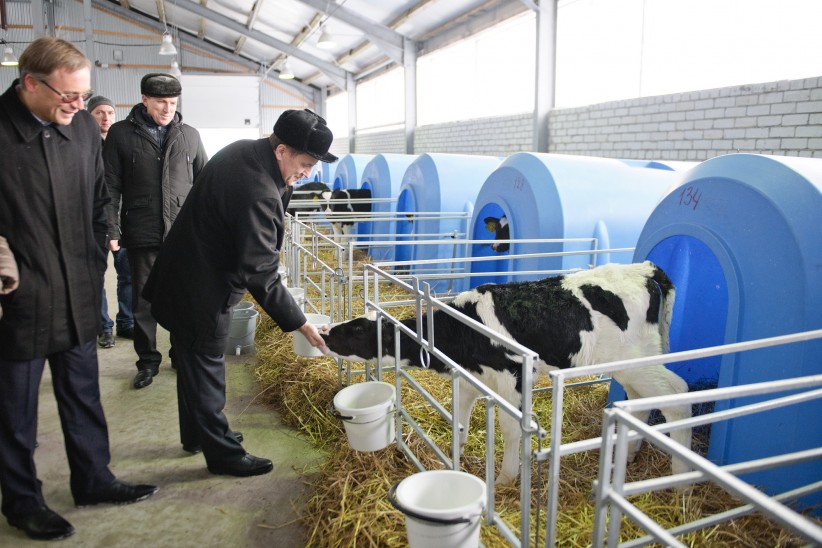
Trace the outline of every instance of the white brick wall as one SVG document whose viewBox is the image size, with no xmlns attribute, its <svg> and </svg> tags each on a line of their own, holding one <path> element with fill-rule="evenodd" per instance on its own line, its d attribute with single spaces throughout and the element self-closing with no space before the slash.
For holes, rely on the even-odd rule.
<svg viewBox="0 0 822 548">
<path fill-rule="evenodd" d="M 365 154 L 394 153 L 402 154 L 406 153 L 405 133 L 404 129 L 377 132 L 357 132 L 355 142 L 355 152 Z"/>
<path fill-rule="evenodd" d="M 746 152 L 782 155 L 822 157 L 822 77 L 739 86 L 612 102 L 570 109 L 553 110 L 549 118 L 550 152 L 621 158 L 681 160 L 702 160 L 731 152 Z"/>
<path fill-rule="evenodd" d="M 422 126 L 417 129 L 415 135 L 415 153 L 437 152 L 501 156 L 506 156 L 516 152 L 533 150 L 533 136 L 532 113 L 477 119 L 434 125 Z"/>
<path fill-rule="evenodd" d="M 551 152 L 569 154 L 620 158 L 699 161 L 730 152 L 744 152 L 822 157 L 822 77 L 722 88 L 611 102 L 577 108 L 553 110 L 549 117 L 549 146 Z M 415 136 L 415 153 L 436 152 L 504 156 L 517 152 L 533 150 L 532 113 L 478 119 L 418 127 Z M 405 153 L 404 134 L 402 129 L 376 133 L 357 133 L 356 153 Z M 349 152 L 347 140 L 335 140 L 333 150 L 339 155 Z"/>
</svg>

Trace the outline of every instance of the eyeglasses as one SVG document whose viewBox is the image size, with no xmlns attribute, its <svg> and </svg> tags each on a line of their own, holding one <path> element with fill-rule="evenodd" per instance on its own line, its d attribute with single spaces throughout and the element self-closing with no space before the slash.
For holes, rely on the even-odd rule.
<svg viewBox="0 0 822 548">
<path fill-rule="evenodd" d="M 56 94 L 61 97 L 62 102 L 67 104 L 75 102 L 79 98 L 85 102 L 94 95 L 94 90 L 89 90 L 81 94 L 82 93 L 74 93 L 66 94 L 59 91 L 46 82 L 44 79 L 36 79 L 42 83 Z"/>
</svg>

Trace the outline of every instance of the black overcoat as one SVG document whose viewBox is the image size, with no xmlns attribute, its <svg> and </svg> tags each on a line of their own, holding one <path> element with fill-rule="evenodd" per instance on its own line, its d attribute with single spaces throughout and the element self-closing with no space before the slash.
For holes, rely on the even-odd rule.
<svg viewBox="0 0 822 548">
<path fill-rule="evenodd" d="M 86 110 L 77 111 L 71 124 L 43 126 L 21 102 L 15 89 L 16 80 L 0 99 L 0 232 L 7 240 L 18 263 L 20 282 L 17 290 L 0 298 L 4 312 L 0 325 L 0 358 L 8 360 L 29 360 L 42 357 L 94 339 L 99 329 L 103 274 L 105 270 L 108 223 L 106 213 L 110 199 L 105 184 L 98 124 Z"/>
<path fill-rule="evenodd" d="M 112 201 L 112 216 L 115 222 L 113 238 L 120 240 L 120 245 L 127 248 L 158 247 L 175 220 L 192 186 L 194 180 L 208 160 L 198 130 L 182 122 L 182 114 L 177 111 L 170 125 L 162 148 L 149 131 L 142 113 L 145 109 L 141 102 L 133 107 L 126 119 L 112 125 L 106 138 L 103 148 L 107 184 Z"/>
<path fill-rule="evenodd" d="M 284 234 L 284 214 L 293 190 L 283 182 L 273 150 L 267 139 L 238 141 L 222 149 L 204 167 L 159 252 L 142 295 L 152 303 L 152 313 L 159 323 L 174 334 L 175 340 L 195 352 L 211 355 L 223 354 L 230 327 L 232 308 L 248 290 L 283 331 L 290 332 L 305 324 L 306 318 L 282 283 L 278 269 Z"/>
</svg>

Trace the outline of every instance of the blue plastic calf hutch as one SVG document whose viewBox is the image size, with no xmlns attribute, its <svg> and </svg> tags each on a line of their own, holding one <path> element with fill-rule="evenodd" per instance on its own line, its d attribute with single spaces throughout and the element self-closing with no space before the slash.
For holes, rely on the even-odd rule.
<svg viewBox="0 0 822 548">
<path fill-rule="evenodd" d="M 451 234 L 457 239 L 467 237 L 468 223 L 466 218 L 456 218 L 459 214 L 470 219 L 476 196 L 487 177 L 499 164 L 501 159 L 497 157 L 432 153 L 420 155 L 407 169 L 402 180 L 397 206 L 397 213 L 406 213 L 408 220 L 398 217 L 396 229 L 398 240 L 428 240 L 437 239 L 436 234 L 443 235 Z M 428 245 L 398 244 L 395 251 L 395 261 L 414 261 L 442 259 L 444 264 L 455 271 L 468 272 L 467 265 L 453 262 L 453 258 L 465 258 L 465 244 L 459 245 L 447 236 L 440 236 L 444 243 L 440 245 Z M 468 288 L 467 280 L 462 278 L 428 282 L 436 292 L 461 291 Z M 455 218 L 437 217 L 413 219 L 413 213 L 453 213 Z M 412 265 L 411 274 L 422 274 L 433 265 Z"/>
<path fill-rule="evenodd" d="M 649 218 L 636 246 L 635 261 L 650 259 L 664 269 L 677 287 L 671 334 L 671 351 L 678 351 L 763 338 L 822 328 L 822 159 L 733 154 L 707 160 L 688 172 L 681 185 L 663 199 Z M 822 446 L 822 401 L 815 401 L 723 422 L 712 426 L 708 457 L 721 465 Z M 822 344 L 819 340 L 671 365 L 693 388 L 714 386 L 725 387 L 822 373 Z M 771 495 L 822 479 L 822 461 L 742 476 L 745 480 L 764 487 Z M 740 401 L 717 403 L 717 410 L 739 406 Z M 822 503 L 822 496 L 815 494 L 808 503 Z"/>
<path fill-rule="evenodd" d="M 396 212 L 396 202 L 405 171 L 418 155 L 392 154 L 378 154 L 364 167 L 359 188 L 371 190 L 371 196 L 375 201 L 372 205 L 371 211 L 375 214 L 373 221 L 361 222 L 357 224 L 357 230 L 361 240 L 368 239 L 374 242 L 365 250 L 373 259 L 383 261 L 392 261 L 394 257 L 395 246 L 391 244 L 379 244 L 380 241 L 391 241 L 395 239 L 396 226 L 395 218 L 389 215 Z"/>
<path fill-rule="evenodd" d="M 354 189 L 358 188 L 361 176 L 366 165 L 373 159 L 374 155 L 366 154 L 347 154 L 339 159 L 336 165 L 336 169 L 334 174 L 333 183 L 329 185 L 332 191 L 339 189 Z"/>
<path fill-rule="evenodd" d="M 315 165 L 309 178 L 313 182 L 323 182 L 331 188 L 331 182 L 334 171 L 335 172 L 338 161 L 333 163 L 319 162 Z"/>
<path fill-rule="evenodd" d="M 473 277 L 471 286 L 491 282 L 498 283 L 544 277 L 546 274 L 516 275 L 517 271 L 565 270 L 612 262 L 627 263 L 632 262 L 633 252 L 575 255 L 520 259 L 508 259 L 511 254 L 581 251 L 598 249 L 633 248 L 649 215 L 665 192 L 681 178 L 681 174 L 673 171 L 630 166 L 619 160 L 591 157 L 533 153 L 517 153 L 510 156 L 488 177 L 478 195 L 471 224 L 470 239 L 490 241 L 471 246 L 471 257 L 499 257 L 499 259 L 471 263 L 472 272 L 507 273 Z M 542 243 L 512 243 L 507 251 L 499 252 L 492 249 L 491 242 L 496 236 L 487 226 L 486 219 L 507 219 L 511 239 L 588 239 L 584 242 Z"/>
<path fill-rule="evenodd" d="M 700 163 L 698 162 L 663 160 L 649 160 L 627 159 L 620 159 L 620 161 L 632 167 L 642 167 L 654 169 L 659 169 L 671 171 L 686 171 L 694 167 Z"/>
</svg>

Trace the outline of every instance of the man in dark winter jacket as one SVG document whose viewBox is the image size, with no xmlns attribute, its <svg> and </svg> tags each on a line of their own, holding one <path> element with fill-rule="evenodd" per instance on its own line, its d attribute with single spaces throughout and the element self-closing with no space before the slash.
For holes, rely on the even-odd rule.
<svg viewBox="0 0 822 548">
<path fill-rule="evenodd" d="M 116 480 L 109 468 L 110 456 L 107 426 L 100 400 L 96 338 L 99 327 L 102 286 L 108 228 L 106 208 L 110 200 L 105 185 L 98 125 L 82 107 L 90 92 L 90 62 L 73 44 L 61 39 L 45 37 L 34 40 L 19 58 L 19 77 L 0 98 L 0 229 L 18 263 L 20 284 L 14 292 L 0 297 L 3 314 L 0 324 L 0 487 L 2 491 L 2 512 L 10 524 L 36 539 L 59 539 L 74 533 L 72 525 L 46 506 L 35 467 L 39 385 L 48 359 L 71 474 L 70 487 L 76 506 L 135 502 L 151 496 L 158 488 L 150 485 L 132 485 Z"/>
<path fill-rule="evenodd" d="M 117 222 L 113 239 L 127 249 L 132 283 L 132 310 L 134 322 L 134 347 L 138 357 L 138 371 L 132 385 L 138 389 L 148 386 L 158 373 L 162 357 L 156 346 L 156 321 L 152 318 L 148 304 L 140 295 L 158 252 L 192 186 L 194 179 L 208 160 L 197 130 L 183 123 L 181 114 L 176 110 L 181 87 L 177 79 L 167 74 L 152 73 L 141 79 L 142 103 L 135 105 L 126 119 L 112 125 L 106 138 L 103 153 L 108 188 L 112 199 L 112 211 Z M 173 363 L 173 345 L 170 354 Z"/>
<path fill-rule="evenodd" d="M 333 162 L 337 158 L 328 152 L 333 137 L 324 120 L 309 110 L 287 110 L 279 118 L 269 139 L 239 141 L 225 147 L 205 166 L 161 249 L 144 292 L 158 321 L 170 331 L 178 372 L 178 402 L 182 447 L 191 452 L 203 452 L 209 470 L 215 474 L 250 476 L 272 471 L 272 461 L 245 453 L 237 433 L 231 431 L 223 411 L 225 400 L 224 350 L 229 334 L 231 311 L 248 289 L 263 309 L 286 332 L 298 330 L 317 348 L 325 345 L 316 328 L 311 325 L 282 282 L 278 267 L 284 232 L 284 215 L 296 181 L 308 176 L 318 160 Z"/>
</svg>

